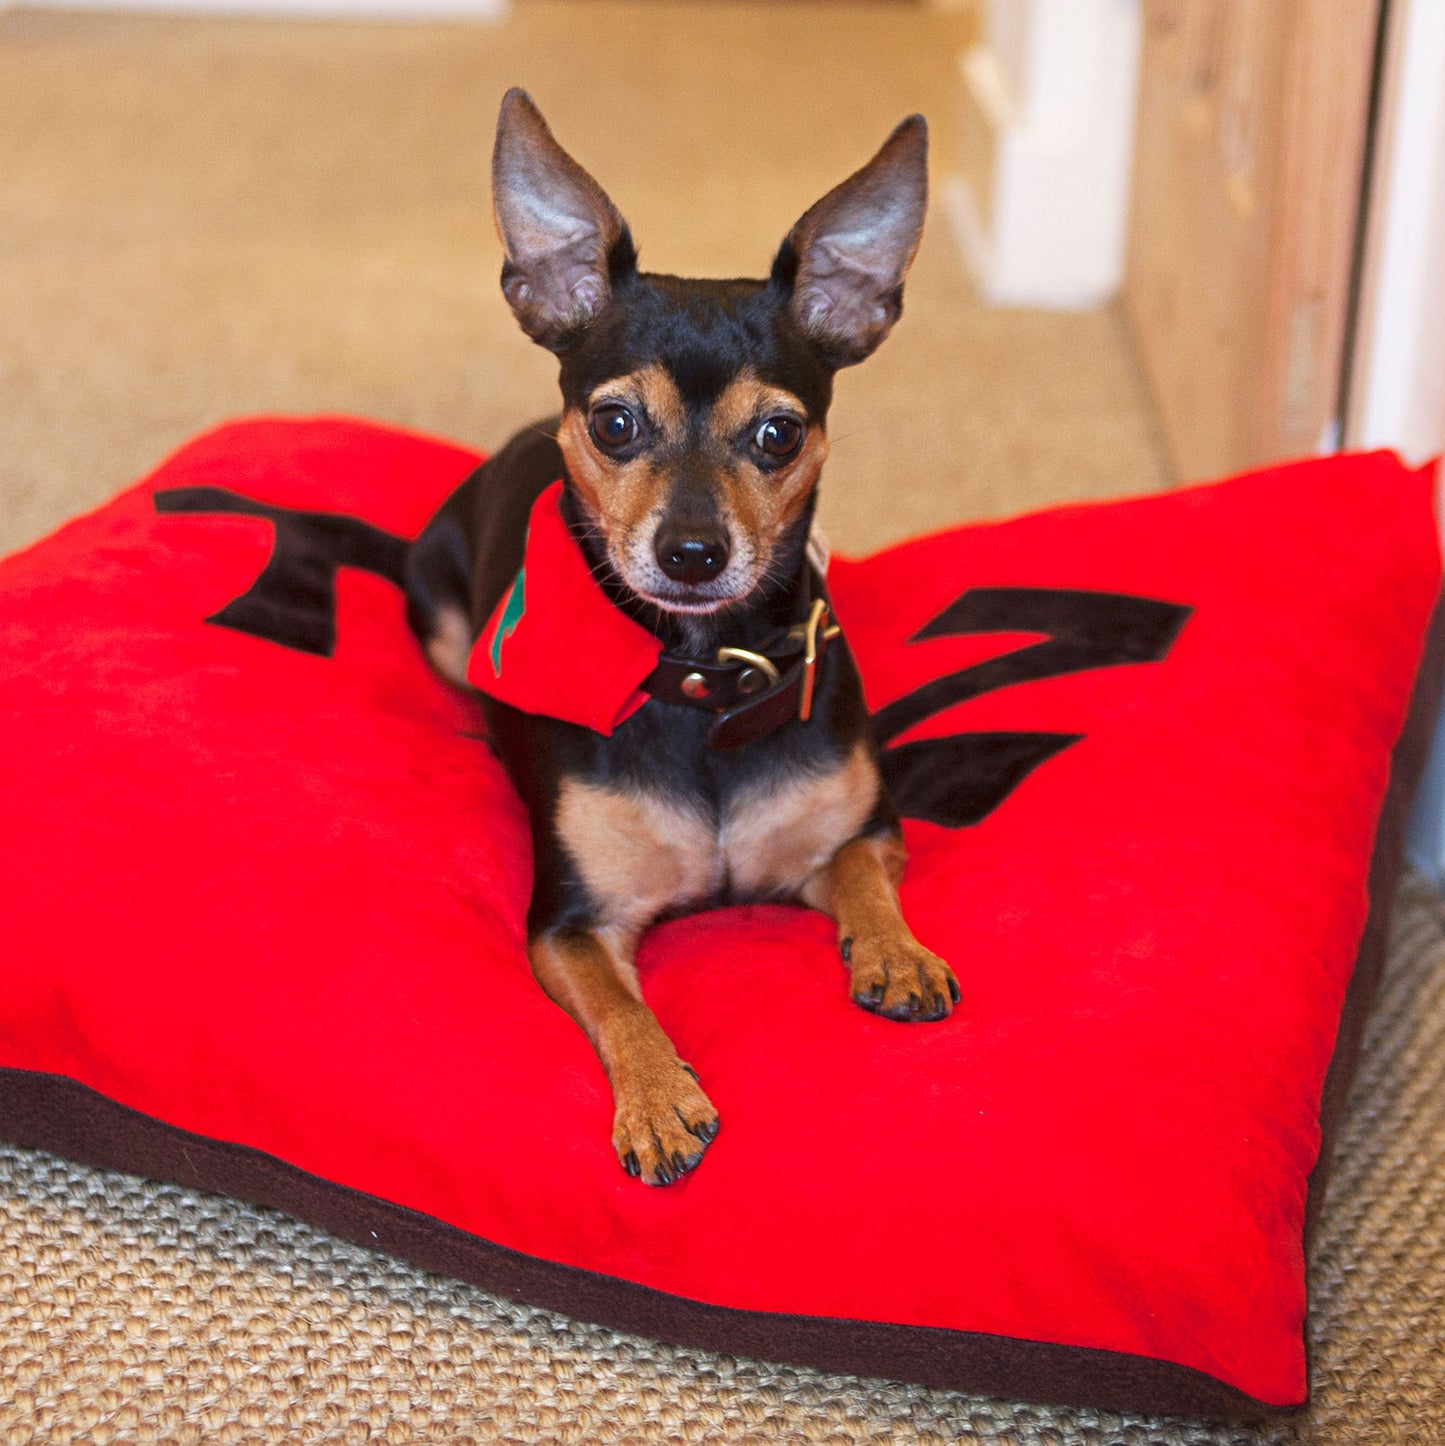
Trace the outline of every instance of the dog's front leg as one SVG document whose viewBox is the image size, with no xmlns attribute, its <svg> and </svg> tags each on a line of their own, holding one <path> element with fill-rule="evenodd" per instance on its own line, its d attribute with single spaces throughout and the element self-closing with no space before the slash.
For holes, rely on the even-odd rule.
<svg viewBox="0 0 1445 1446">
<path fill-rule="evenodd" d="M 961 995 L 951 967 L 916 940 L 901 913 L 897 891 L 906 856 L 902 842 L 895 833 L 864 835 L 846 843 L 803 889 L 803 901 L 836 919 L 840 951 L 851 972 L 851 994 L 857 1005 L 894 1020 L 929 1021 L 945 1018 Z"/>
<path fill-rule="evenodd" d="M 641 995 L 633 962 L 634 941 L 604 929 L 571 927 L 550 930 L 535 937 L 528 948 L 534 973 L 543 990 L 577 1022 L 591 1041 L 608 1076 L 615 1103 L 613 1146 L 625 1170 L 651 1184 L 667 1185 L 695 1167 L 719 1130 L 718 1115 L 689 1065 L 684 1064 Z"/>
</svg>

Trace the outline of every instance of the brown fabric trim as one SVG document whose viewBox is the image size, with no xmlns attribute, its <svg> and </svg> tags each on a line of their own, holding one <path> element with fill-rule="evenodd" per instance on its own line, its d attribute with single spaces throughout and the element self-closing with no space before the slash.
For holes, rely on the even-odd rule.
<svg viewBox="0 0 1445 1446">
<path fill-rule="evenodd" d="M 66 1077 L 0 1069 L 0 1137 L 88 1164 L 166 1180 L 284 1211 L 345 1238 L 503 1295 L 595 1323 L 689 1346 L 866 1376 L 878 1376 L 986 1395 L 1109 1409 L 1223 1418 L 1255 1417 L 1297 1409 L 1267 1406 L 1197 1369 L 1116 1352 L 942 1329 L 739 1310 L 695 1302 L 629 1282 L 520 1254 L 393 1203 L 339 1186 L 258 1151 L 196 1135 L 129 1109 Z M 1433 618 L 1406 725 L 1394 753 L 1391 780 L 1379 822 L 1369 878 L 1370 908 L 1325 1084 L 1321 1109 L 1323 1148 L 1308 1184 L 1306 1247 L 1322 1206 L 1334 1139 L 1386 953 L 1388 921 L 1401 867 L 1408 812 L 1433 736 L 1436 711 L 1445 681 L 1445 607 L 1442 603 Z"/>
<path fill-rule="evenodd" d="M 102 1168 L 122 1170 L 275 1208 L 357 1243 L 512 1298 L 595 1323 L 674 1343 L 863 1376 L 879 1376 L 986 1395 L 1160 1413 L 1232 1417 L 1261 1414 L 1270 1409 L 1204 1373 L 1179 1365 L 1115 1352 L 941 1329 L 750 1311 L 704 1304 L 622 1280 L 523 1255 L 419 1213 L 304 1172 L 268 1154 L 187 1132 L 127 1108 L 66 1077 L 0 1069 L 0 1134 L 9 1141 Z"/>
</svg>

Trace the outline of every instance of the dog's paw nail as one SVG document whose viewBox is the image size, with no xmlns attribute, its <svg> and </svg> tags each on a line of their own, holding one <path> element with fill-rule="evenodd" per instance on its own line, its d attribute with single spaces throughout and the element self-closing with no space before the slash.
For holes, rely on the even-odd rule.
<svg viewBox="0 0 1445 1446">
<path fill-rule="evenodd" d="M 916 1015 L 920 1012 L 922 1005 L 922 1001 L 919 995 L 914 992 L 910 992 L 908 999 L 908 1008 L 909 1012 Z"/>
<path fill-rule="evenodd" d="M 695 1080 L 700 1083 L 700 1078 L 696 1070 L 688 1063 L 680 1061 L 681 1068 Z"/>
<path fill-rule="evenodd" d="M 949 992 L 951 997 L 952 1003 L 956 1004 L 961 1001 L 961 992 L 960 987 L 954 977 L 950 975 L 947 981 Z"/>
<path fill-rule="evenodd" d="M 630 1177 L 637 1178 L 641 1176 L 641 1166 L 635 1151 L 629 1150 L 622 1160 L 623 1168 Z"/>
<path fill-rule="evenodd" d="M 850 936 L 842 939 L 839 946 L 842 959 L 845 963 L 850 962 L 853 948 L 853 938 Z"/>
<path fill-rule="evenodd" d="M 675 1106 L 674 1113 L 685 1131 L 697 1138 L 705 1148 L 717 1134 L 719 1122 L 717 1118 L 705 1119 L 695 1124 L 690 1122 L 680 1109 Z M 687 1168 L 692 1168 L 701 1158 L 701 1150 L 695 1156 L 691 1154 L 687 1157 L 691 1162 Z"/>
<path fill-rule="evenodd" d="M 942 994 L 935 993 L 934 998 L 934 1008 L 931 1018 L 938 1019 L 944 1017 L 947 1011 L 944 999 Z"/>
<path fill-rule="evenodd" d="M 873 984 L 867 988 L 853 993 L 852 997 L 855 1004 L 868 1011 L 875 1012 L 879 1010 L 883 996 L 884 988 L 882 984 Z"/>
</svg>

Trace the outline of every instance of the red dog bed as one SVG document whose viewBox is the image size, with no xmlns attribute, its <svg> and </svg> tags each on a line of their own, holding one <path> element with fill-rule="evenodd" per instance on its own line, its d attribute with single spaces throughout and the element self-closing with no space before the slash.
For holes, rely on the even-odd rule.
<svg viewBox="0 0 1445 1446">
<path fill-rule="evenodd" d="M 1440 578 L 1430 478 L 1383 454 L 1314 461 L 1166 495 L 956 530 L 832 569 L 834 600 L 864 675 L 912 850 L 903 901 L 916 934 L 954 964 L 964 1001 L 945 1023 L 902 1026 L 856 1009 L 825 918 L 781 905 L 720 911 L 657 928 L 640 957 L 648 1000 L 719 1106 L 724 1129 L 695 1176 L 659 1191 L 625 1177 L 610 1150 L 607 1081 L 581 1032 L 538 991 L 523 955 L 529 864 L 524 815 L 479 734 L 478 711 L 431 676 L 405 626 L 397 580 L 406 540 L 477 459 L 455 447 L 354 421 L 232 424 L 197 440 L 135 489 L 0 566 L 0 872 L 7 943 L 0 981 L 0 1137 L 259 1201 L 501 1292 L 648 1334 L 745 1353 L 998 1394 L 1210 1415 L 1295 1406 L 1306 1398 L 1304 1242 L 1381 954 L 1403 818 L 1441 680 L 1427 636 Z"/>
</svg>

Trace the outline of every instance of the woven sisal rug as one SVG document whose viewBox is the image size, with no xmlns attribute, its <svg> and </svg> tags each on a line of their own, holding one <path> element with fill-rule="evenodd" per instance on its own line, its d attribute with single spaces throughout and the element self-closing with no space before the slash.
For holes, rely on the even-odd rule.
<svg viewBox="0 0 1445 1446">
<path fill-rule="evenodd" d="M 1211 1443 L 1347 1446 L 1445 1442 L 1445 901 L 1411 877 L 1397 902 L 1391 957 L 1348 1114 L 1312 1264 L 1314 1404 L 1305 1416 L 1261 1426 L 1223 1426 L 1026 1406 L 665 1347 L 504 1301 L 336 1240 L 274 1213 L 0 1146 L 0 1446 L 38 1442 L 297 1443 L 307 1442 L 734 1443 L 1007 1443 L 1011 1446 L 1200 1446 Z"/>
</svg>

